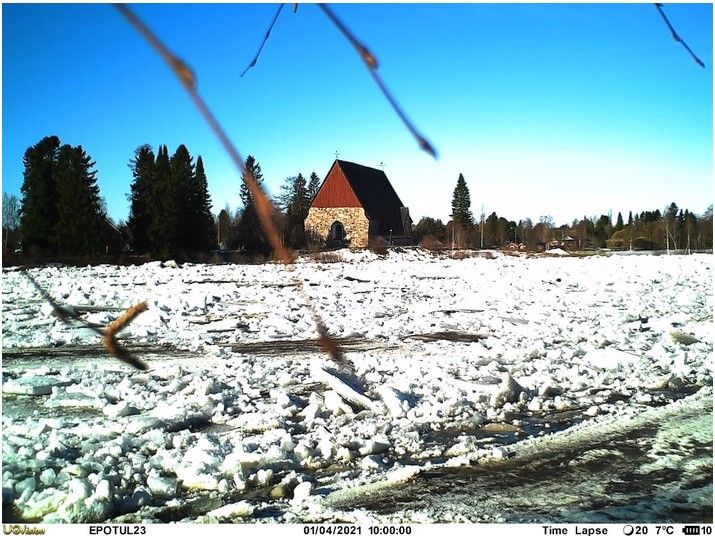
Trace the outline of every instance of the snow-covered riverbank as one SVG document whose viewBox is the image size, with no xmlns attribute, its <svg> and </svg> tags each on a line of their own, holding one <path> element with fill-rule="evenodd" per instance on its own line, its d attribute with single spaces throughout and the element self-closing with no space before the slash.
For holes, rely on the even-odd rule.
<svg viewBox="0 0 715 536">
<path fill-rule="evenodd" d="M 150 306 L 120 335 L 124 345 L 141 353 L 151 370 L 139 373 L 103 353 L 93 332 L 60 322 L 21 271 L 3 271 L 3 504 L 14 517 L 51 522 L 121 519 L 189 520 L 226 519 L 297 521 L 308 519 L 346 489 L 377 481 L 398 485 L 429 467 L 469 465 L 495 459 L 517 460 L 521 441 L 581 422 L 611 416 L 628 419 L 648 408 L 712 389 L 712 255 L 530 258 L 502 254 L 459 260 L 435 257 L 414 249 L 379 258 L 368 252 L 340 252 L 346 262 L 320 263 L 303 258 L 294 269 L 333 336 L 346 340 L 345 353 L 350 366 L 341 369 L 308 344 L 283 342 L 316 338 L 315 326 L 292 279 L 281 266 L 147 264 L 139 267 L 47 268 L 29 271 L 35 280 L 60 303 L 76 306 L 90 322 L 105 324 L 127 307 L 143 300 Z M 15 357 L 21 349 L 52 346 L 42 355 Z M 77 345 L 87 350 L 61 355 L 56 352 Z"/>
</svg>

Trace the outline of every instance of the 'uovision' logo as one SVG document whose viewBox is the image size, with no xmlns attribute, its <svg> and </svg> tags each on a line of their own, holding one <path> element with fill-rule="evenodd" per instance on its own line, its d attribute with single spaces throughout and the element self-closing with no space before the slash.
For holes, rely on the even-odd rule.
<svg viewBox="0 0 715 536">
<path fill-rule="evenodd" d="M 19 525 L 15 524 L 13 525 L 3 525 L 3 531 L 5 535 L 45 535 L 45 528 L 37 528 L 25 525 Z"/>
</svg>

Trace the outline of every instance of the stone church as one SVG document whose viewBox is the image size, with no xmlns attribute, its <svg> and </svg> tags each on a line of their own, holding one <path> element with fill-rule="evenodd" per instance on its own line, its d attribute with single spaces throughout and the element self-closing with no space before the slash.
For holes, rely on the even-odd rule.
<svg viewBox="0 0 715 536">
<path fill-rule="evenodd" d="M 403 245 L 412 244 L 412 222 L 409 215 L 409 210 L 403 204 L 383 171 L 341 160 L 335 160 L 312 202 L 305 223 L 306 233 L 311 234 L 328 246 L 348 246 L 352 248 L 367 247 L 370 240 L 377 237 L 381 237 L 390 244 Z"/>
</svg>

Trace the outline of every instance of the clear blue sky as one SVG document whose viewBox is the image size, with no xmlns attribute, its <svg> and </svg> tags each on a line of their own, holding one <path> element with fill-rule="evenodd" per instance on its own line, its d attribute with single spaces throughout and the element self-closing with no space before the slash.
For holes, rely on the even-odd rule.
<svg viewBox="0 0 715 536">
<path fill-rule="evenodd" d="M 387 104 L 354 51 L 314 4 L 301 4 L 296 14 L 286 5 L 255 69 L 239 76 L 253 56 L 277 6 L 273 4 L 139 4 L 133 9 L 197 74 L 200 91 L 243 155 L 253 154 L 261 164 L 269 191 L 275 195 L 286 176 L 315 171 L 324 178 L 338 150 L 340 158 L 375 167 L 384 161 L 387 174 L 416 222 L 423 214 L 447 219 L 458 174 L 463 172 L 471 192 L 473 213 L 494 211 L 510 219 L 551 215 L 558 224 L 607 212 L 653 210 L 672 202 L 701 214 L 712 201 L 712 20 L 712 4 L 666 4 L 665 10 L 678 32 L 707 65 L 702 70 L 672 37 L 652 4 L 363 4 L 334 4 L 334 10 L 378 58 L 381 74 L 409 116 L 440 153 L 437 161 L 421 151 Z M 215 213 L 227 203 L 237 208 L 240 177 L 169 68 L 110 5 L 2 4 L 2 190 L 19 195 L 24 150 L 46 135 L 57 134 L 63 143 L 81 144 L 96 162 L 100 188 L 114 220 L 126 220 L 131 176 L 127 163 L 140 143 L 167 144 L 171 153 L 183 142 L 194 157 L 203 155 Z"/>
</svg>

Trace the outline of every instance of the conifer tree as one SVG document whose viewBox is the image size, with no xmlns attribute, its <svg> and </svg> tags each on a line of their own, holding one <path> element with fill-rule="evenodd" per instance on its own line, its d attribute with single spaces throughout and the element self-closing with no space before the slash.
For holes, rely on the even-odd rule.
<svg viewBox="0 0 715 536">
<path fill-rule="evenodd" d="M 21 220 L 21 232 L 25 249 L 36 246 L 52 251 L 56 247 L 55 234 L 55 224 L 57 216 L 57 208 L 56 201 L 57 193 L 55 175 L 60 142 L 58 136 L 49 136 L 42 139 L 35 145 L 27 149 L 23 158 L 24 170 L 23 174 Z"/>
<path fill-rule="evenodd" d="M 469 190 L 462 174 L 460 173 L 453 195 L 452 206 L 452 220 L 449 231 L 453 243 L 457 248 L 470 247 L 470 237 L 473 225 L 473 217 L 470 208 L 471 203 Z"/>
<path fill-rule="evenodd" d="M 130 210 L 127 225 L 133 238 L 133 246 L 135 251 L 141 253 L 149 252 L 151 248 L 150 236 L 149 234 L 153 216 L 153 210 L 155 203 L 152 197 L 152 190 L 155 179 L 155 173 L 156 167 L 155 156 L 150 146 L 145 144 L 136 148 L 134 158 L 129 163 L 134 179 L 131 185 L 130 202 Z"/>
<path fill-rule="evenodd" d="M 320 188 L 320 180 L 318 176 L 315 172 L 312 172 L 310 176 L 307 188 L 307 194 L 311 204 Z"/>
<path fill-rule="evenodd" d="M 173 255 L 183 250 L 190 249 L 195 240 L 196 230 L 192 225 L 196 220 L 197 212 L 195 208 L 197 200 L 197 191 L 190 187 L 194 177 L 194 164 L 186 145 L 180 144 L 170 159 L 170 179 L 165 194 L 167 220 L 165 220 L 168 252 Z"/>
<path fill-rule="evenodd" d="M 239 194 L 243 203 L 244 208 L 238 228 L 239 240 L 247 252 L 258 252 L 265 253 L 269 251 L 268 243 L 264 236 L 261 224 L 257 213 L 255 207 L 254 199 L 246 185 L 245 176 L 241 176 L 243 180 L 241 185 Z M 263 177 L 260 165 L 251 154 L 246 158 L 245 167 L 248 173 L 249 171 L 259 186 L 263 182 Z"/>
<path fill-rule="evenodd" d="M 284 236 L 286 241 L 290 247 L 296 248 L 303 247 L 305 240 L 304 221 L 307 216 L 311 201 L 305 179 L 300 173 L 297 177 L 288 177 L 282 187 L 284 193 L 281 195 L 281 203 L 285 212 L 285 229 Z"/>
<path fill-rule="evenodd" d="M 149 230 L 150 243 L 152 252 L 163 256 L 170 255 L 169 251 L 170 233 L 167 229 L 167 219 L 171 219 L 168 208 L 167 193 L 169 191 L 171 180 L 171 169 L 167 145 L 161 145 L 157 154 L 154 178 L 151 190 L 149 211 L 152 215 Z"/>
<path fill-rule="evenodd" d="M 58 251 L 63 254 L 75 255 L 100 253 L 102 242 L 100 230 L 102 219 L 106 216 L 96 183 L 96 171 L 92 169 L 95 164 L 81 146 L 73 147 L 64 144 L 59 150 L 56 174 L 57 194 L 57 219 L 55 223 L 55 232 Z"/>
<path fill-rule="evenodd" d="M 208 185 L 203 163 L 202 157 L 198 156 L 194 172 L 190 186 L 190 194 L 187 196 L 190 200 L 192 205 L 189 212 L 192 221 L 189 223 L 191 232 L 192 241 L 189 245 L 190 249 L 197 250 L 206 250 L 216 246 L 216 232 L 214 219 L 211 211 L 212 206 L 208 190 Z"/>
<path fill-rule="evenodd" d="M 614 231 L 616 232 L 621 230 L 624 228 L 624 224 L 623 219 L 621 212 L 618 212 L 616 226 L 615 224 Z"/>
</svg>

